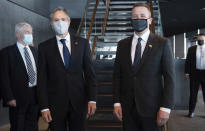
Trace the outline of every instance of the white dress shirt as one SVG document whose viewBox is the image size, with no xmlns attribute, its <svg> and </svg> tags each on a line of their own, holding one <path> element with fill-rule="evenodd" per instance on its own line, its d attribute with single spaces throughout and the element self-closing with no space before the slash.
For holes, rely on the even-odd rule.
<svg viewBox="0 0 205 131">
<path fill-rule="evenodd" d="M 29 46 L 27 45 L 28 46 L 24 46 L 24 45 L 18 42 L 17 41 L 17 46 L 21 55 L 25 65 L 27 72 L 28 74 L 28 71 L 25 57 L 24 48 L 25 47 L 28 49 L 28 52 L 31 59 L 32 64 L 35 74 L 35 80 L 33 84 L 32 85 L 29 81 L 28 85 L 29 83 L 29 87 L 33 87 L 37 85 L 37 70 L 35 60 L 32 52 L 31 51 Z"/>
<path fill-rule="evenodd" d="M 60 40 L 62 39 L 66 39 L 66 45 L 70 53 L 70 56 L 72 51 L 71 50 L 71 43 L 70 34 L 68 33 L 65 38 L 61 38 L 58 36 L 56 36 L 57 43 L 61 57 L 63 62 L 64 62 L 63 49 L 63 45 L 61 41 Z M 40 111 L 43 112 L 49 110 L 48 108 L 44 109 Z M 97 103 L 94 101 L 89 101 L 89 103 Z"/>
<path fill-rule="evenodd" d="M 70 38 L 70 34 L 68 33 L 65 38 L 61 38 L 58 36 L 56 36 L 57 43 L 61 57 L 64 63 L 63 49 L 63 45 L 61 41 L 59 40 L 64 39 L 66 39 L 66 45 L 70 53 L 71 56 L 71 45 Z"/>
<path fill-rule="evenodd" d="M 138 40 L 139 37 L 136 33 L 134 33 L 133 40 L 132 39 L 131 53 L 131 58 L 133 64 L 134 62 L 135 52 Z M 140 36 L 142 38 L 141 43 L 141 57 L 142 57 L 146 44 L 149 37 L 150 31 L 149 29 L 148 31 L 147 31 L 143 34 L 141 35 L 143 36 Z"/>
<path fill-rule="evenodd" d="M 196 69 L 201 70 L 205 70 L 205 44 L 201 46 L 199 45 L 197 45 L 196 56 Z"/>
<path fill-rule="evenodd" d="M 132 39 L 131 53 L 131 57 L 132 63 L 134 62 L 135 52 L 138 40 L 139 37 L 143 38 L 142 39 L 141 44 L 141 57 L 142 57 L 144 50 L 146 46 L 146 44 L 148 40 L 150 34 L 150 30 L 147 31 L 143 34 L 141 36 L 138 36 L 134 31 L 133 41 Z M 171 111 L 171 109 L 162 107 L 160 107 L 160 110 L 165 112 L 170 113 Z M 121 106 L 121 104 L 119 103 L 114 103 L 114 106 Z"/>
</svg>

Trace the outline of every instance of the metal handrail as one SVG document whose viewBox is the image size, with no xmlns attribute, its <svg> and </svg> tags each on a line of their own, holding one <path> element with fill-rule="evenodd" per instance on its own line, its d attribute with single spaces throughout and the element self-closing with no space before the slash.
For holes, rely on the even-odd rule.
<svg viewBox="0 0 205 131">
<path fill-rule="evenodd" d="M 96 43 L 98 39 L 98 36 L 96 34 L 93 39 L 91 53 L 91 58 L 92 60 L 95 52 L 96 44 Z"/>
<path fill-rule="evenodd" d="M 110 0 L 107 0 L 106 3 L 106 12 L 105 12 L 103 25 L 102 32 L 102 36 L 104 36 L 105 31 L 107 23 L 107 19 L 109 14 L 110 2 Z M 96 34 L 93 39 L 92 47 L 91 52 L 91 58 L 93 59 L 94 54 L 95 52 L 96 44 L 98 37 Z"/>
<path fill-rule="evenodd" d="M 151 17 L 154 18 L 153 7 L 152 0 L 149 0 L 150 9 L 151 13 Z M 154 20 L 152 20 L 151 29 L 152 32 L 155 33 L 155 27 Z"/>
<path fill-rule="evenodd" d="M 88 31 L 86 38 L 88 41 L 90 38 L 90 36 L 92 32 L 92 30 L 94 23 L 97 10 L 97 8 L 99 4 L 99 0 L 96 0 L 95 7 L 94 6 L 94 11 L 93 11 L 91 20 Z M 110 0 L 107 0 L 106 3 L 106 13 L 105 11 L 103 26 L 102 31 L 102 35 L 104 35 L 106 27 L 108 15 L 109 13 L 110 4 Z M 81 22 L 78 29 L 77 34 L 77 35 L 81 35 L 80 34 L 82 27 L 85 17 L 86 13 L 87 13 L 88 7 L 90 0 L 88 0 L 87 3 L 83 17 L 81 20 Z M 93 58 L 95 51 L 96 45 L 97 39 L 98 41 L 98 37 L 99 36 L 95 35 L 92 41 L 91 56 L 91 58 Z"/>
<path fill-rule="evenodd" d="M 95 20 L 95 17 L 98 5 L 99 5 L 99 0 L 96 0 L 96 2 L 95 7 L 93 12 L 92 17 L 88 31 L 88 33 L 86 37 L 87 41 L 88 40 L 90 39 L 90 35 L 92 32 L 93 25 Z"/>
<path fill-rule="evenodd" d="M 102 31 L 102 36 L 104 36 L 105 31 L 107 23 L 107 19 L 109 14 L 110 2 L 110 0 L 107 0 L 106 7 L 106 12 L 104 16 L 104 21 Z"/>
<path fill-rule="evenodd" d="M 77 31 L 77 36 L 79 36 L 81 32 L 82 27 L 84 22 L 85 17 L 87 13 L 89 4 L 90 2 L 90 0 L 87 0 L 87 2 L 83 16 L 81 19 L 81 21 L 79 27 Z"/>
</svg>

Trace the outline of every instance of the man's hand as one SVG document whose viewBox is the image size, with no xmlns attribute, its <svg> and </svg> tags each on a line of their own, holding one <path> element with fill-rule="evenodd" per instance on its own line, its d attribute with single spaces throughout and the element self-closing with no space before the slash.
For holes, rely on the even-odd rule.
<svg viewBox="0 0 205 131">
<path fill-rule="evenodd" d="M 170 115 L 169 113 L 159 110 L 158 114 L 157 115 L 157 125 L 160 126 L 161 126 L 167 123 L 168 120 Z"/>
<path fill-rule="evenodd" d="M 185 77 L 188 81 L 189 77 L 190 79 L 189 74 L 185 74 Z"/>
<path fill-rule="evenodd" d="M 114 106 L 114 111 L 113 112 L 117 117 L 121 122 L 122 120 L 122 110 L 121 106 Z"/>
<path fill-rule="evenodd" d="M 91 103 L 93 102 L 89 103 L 88 104 L 88 116 L 94 115 L 96 110 L 96 103 Z"/>
<path fill-rule="evenodd" d="M 8 103 L 7 104 L 12 107 L 16 107 L 16 100 L 15 99 L 8 101 Z"/>
<path fill-rule="evenodd" d="M 47 110 L 42 112 L 42 117 L 44 121 L 48 123 L 52 121 L 52 119 L 51 115 L 50 110 Z"/>
</svg>

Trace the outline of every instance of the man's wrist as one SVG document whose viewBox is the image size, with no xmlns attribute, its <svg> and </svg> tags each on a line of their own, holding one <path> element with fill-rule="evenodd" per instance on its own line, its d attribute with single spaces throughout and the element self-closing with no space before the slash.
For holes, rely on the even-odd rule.
<svg viewBox="0 0 205 131">
<path fill-rule="evenodd" d="M 49 110 L 47 107 L 46 109 L 42 109 L 41 112 L 41 113 L 46 111 L 50 111 Z"/>
<path fill-rule="evenodd" d="M 114 103 L 114 107 L 118 106 L 122 106 L 121 105 L 120 103 Z"/>
<path fill-rule="evenodd" d="M 171 113 L 171 109 L 162 107 L 160 107 L 160 110 L 170 114 Z"/>
<path fill-rule="evenodd" d="M 96 104 L 96 101 L 90 101 L 87 103 L 92 103 Z"/>
</svg>

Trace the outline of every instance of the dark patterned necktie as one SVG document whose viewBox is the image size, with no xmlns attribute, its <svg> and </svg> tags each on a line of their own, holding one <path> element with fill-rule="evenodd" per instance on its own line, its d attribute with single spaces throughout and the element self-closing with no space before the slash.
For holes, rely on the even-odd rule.
<svg viewBox="0 0 205 131">
<path fill-rule="evenodd" d="M 65 68 L 68 69 L 70 60 L 70 53 L 66 45 L 66 39 L 62 39 L 60 40 L 63 45 L 63 54 L 64 60 Z"/>
<path fill-rule="evenodd" d="M 139 37 L 138 40 L 136 47 L 134 60 L 133 65 L 134 66 L 132 66 L 134 71 L 136 71 L 138 65 L 139 65 L 141 58 L 141 44 L 142 38 Z"/>
</svg>

